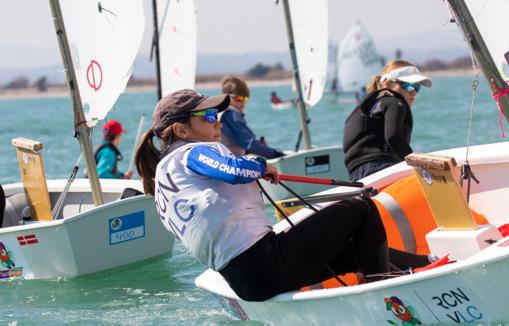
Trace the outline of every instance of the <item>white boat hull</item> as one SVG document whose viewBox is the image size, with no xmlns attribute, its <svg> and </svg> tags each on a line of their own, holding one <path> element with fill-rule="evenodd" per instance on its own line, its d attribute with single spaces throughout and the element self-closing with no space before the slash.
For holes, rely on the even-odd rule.
<svg viewBox="0 0 509 326">
<path fill-rule="evenodd" d="M 308 150 L 302 150 L 298 152 L 291 152 L 283 157 L 270 160 L 268 162 L 275 166 L 281 174 L 326 178 L 340 180 L 348 180 L 349 177 L 348 172 L 344 164 L 344 156 L 342 147 L 337 146 L 324 147 Z M 288 182 L 287 185 L 293 190 L 303 196 L 309 195 L 332 187 L 323 185 Z M 268 182 L 261 180 L 262 185 L 274 200 L 278 200 L 295 197 L 282 187 L 278 185 L 273 185 Z"/>
<path fill-rule="evenodd" d="M 277 103 L 271 103 L 271 107 L 275 110 L 286 110 L 294 107 L 295 105 L 294 101 L 283 101 L 285 102 Z"/>
<path fill-rule="evenodd" d="M 217 290 L 214 285 L 225 280 L 219 280 L 215 272 L 207 271 L 196 280 L 196 284 L 217 294 L 228 310 L 239 318 L 257 320 L 276 325 L 387 325 L 389 320 L 395 325 L 412 325 L 402 323 L 387 306 L 385 300 L 395 301 L 396 297 L 407 307 L 413 309 L 412 317 L 424 324 L 479 323 L 509 321 L 509 312 L 505 299 L 508 286 L 507 273 L 509 269 L 509 237 L 500 241 L 492 253 L 483 259 L 468 263 L 459 263 L 420 273 L 383 281 L 344 288 L 317 290 L 281 294 L 265 302 L 247 302 L 240 299 L 233 292 Z"/>
<path fill-rule="evenodd" d="M 507 275 L 509 268 L 509 235 L 477 253 L 461 261 L 418 273 L 372 283 L 336 288 L 284 293 L 264 302 L 247 302 L 240 299 L 231 289 L 219 273 L 209 270 L 196 278 L 196 285 L 217 295 L 229 310 L 239 318 L 257 320 L 276 325 L 325 325 L 329 324 L 342 325 L 391 325 L 474 323 L 492 323 L 509 321 L 509 311 L 505 300 L 509 282 Z M 469 151 L 469 161 L 476 176 L 481 182 L 472 184 L 470 202 L 471 208 L 486 215 L 489 222 L 497 227 L 509 223 L 509 203 L 507 199 L 509 192 L 509 178 L 505 177 L 509 168 L 509 142 L 471 147 Z M 362 179 L 365 184 L 380 188 L 414 172 L 404 162 Z M 458 163 L 462 165 L 465 155 L 465 148 L 460 148 L 438 152 L 441 154 L 455 157 Z M 311 213 L 308 209 L 302 209 L 290 217 L 294 224 L 305 218 Z M 281 232 L 289 228 L 287 221 L 281 221 L 274 226 L 275 232 Z M 352 190 L 351 188 L 337 187 L 323 193 L 340 193 Z M 398 316 L 393 312 L 399 309 L 408 314 Z"/>
<path fill-rule="evenodd" d="M 87 180 L 76 180 L 72 187 L 63 207 L 63 218 L 51 221 L 29 222 L 23 225 L 0 228 L 0 240 L 9 255 L 9 261 L 0 264 L 0 278 L 21 277 L 29 279 L 49 279 L 61 277 L 70 278 L 142 261 L 147 259 L 170 254 L 173 246 L 173 239 L 165 230 L 156 212 L 153 198 L 143 195 L 117 200 L 124 188 L 128 187 L 141 189 L 141 185 L 138 181 L 110 180 L 100 180 L 105 194 L 106 204 L 97 208 L 93 206 Z M 65 185 L 65 180 L 47 181 L 51 198 L 56 197 Z M 12 184 L 4 187 L 7 197 L 22 192 L 22 184 Z"/>
</svg>

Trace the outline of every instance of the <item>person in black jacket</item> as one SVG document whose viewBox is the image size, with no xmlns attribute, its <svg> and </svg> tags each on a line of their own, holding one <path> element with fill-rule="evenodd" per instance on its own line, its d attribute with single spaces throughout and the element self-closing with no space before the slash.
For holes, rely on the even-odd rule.
<svg viewBox="0 0 509 326">
<path fill-rule="evenodd" d="M 381 76 L 374 76 L 368 86 L 368 94 L 346 119 L 343 138 L 343 148 L 345 155 L 345 164 L 349 172 L 351 180 L 358 180 L 399 162 L 403 161 L 405 156 L 413 152 L 410 144 L 413 121 L 411 108 L 422 85 L 430 88 L 433 84 L 430 78 L 422 75 L 415 65 L 403 60 L 394 60 L 385 65 Z"/>
</svg>

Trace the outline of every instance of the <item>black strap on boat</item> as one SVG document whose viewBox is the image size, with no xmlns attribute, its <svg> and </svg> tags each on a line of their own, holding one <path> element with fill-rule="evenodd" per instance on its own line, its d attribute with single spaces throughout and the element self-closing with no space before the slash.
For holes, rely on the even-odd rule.
<svg viewBox="0 0 509 326">
<path fill-rule="evenodd" d="M 463 181 L 467 180 L 467 191 L 466 198 L 467 204 L 469 201 L 471 185 L 471 181 L 473 179 L 478 185 L 480 182 L 475 176 L 473 172 L 470 167 L 470 165 L 468 161 L 466 161 L 461 167 L 460 181 L 459 182 L 460 186 L 463 187 Z"/>
<path fill-rule="evenodd" d="M 297 141 L 295 147 L 295 152 L 298 152 L 302 139 L 303 134 L 302 130 L 300 130 L 298 136 Z M 307 116 L 306 123 L 309 124 L 311 121 L 309 117 L 308 118 Z M 305 114 L 307 115 L 307 113 Z"/>
</svg>

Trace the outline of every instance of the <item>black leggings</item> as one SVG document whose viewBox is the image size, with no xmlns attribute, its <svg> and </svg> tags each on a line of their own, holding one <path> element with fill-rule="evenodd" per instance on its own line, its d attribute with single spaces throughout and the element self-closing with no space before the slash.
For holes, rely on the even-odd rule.
<svg viewBox="0 0 509 326">
<path fill-rule="evenodd" d="M 319 211 L 285 232 L 277 234 L 270 232 L 250 248 L 235 258 L 225 267 L 219 271 L 240 298 L 250 301 L 262 301 L 270 298 L 277 294 L 293 290 L 328 279 L 332 276 L 327 270 L 328 265 L 338 274 L 360 271 L 366 275 L 389 271 L 388 251 L 385 230 L 375 205 L 371 200 L 357 197 L 336 203 Z"/>
</svg>

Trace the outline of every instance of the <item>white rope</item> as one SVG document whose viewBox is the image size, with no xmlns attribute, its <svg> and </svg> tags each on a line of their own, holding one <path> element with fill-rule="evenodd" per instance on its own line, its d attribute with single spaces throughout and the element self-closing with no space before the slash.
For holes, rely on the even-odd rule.
<svg viewBox="0 0 509 326">
<path fill-rule="evenodd" d="M 478 66 L 476 61 L 473 55 L 472 51 L 470 51 L 470 57 L 471 55 L 473 73 L 472 86 L 472 93 L 470 113 L 469 124 L 467 139 L 466 150 L 466 154 L 465 161 L 468 163 L 469 148 L 471 144 L 472 129 L 473 121 L 473 116 L 475 108 L 475 102 L 476 94 L 479 84 L 479 78 L 478 80 L 479 73 Z"/>
</svg>

